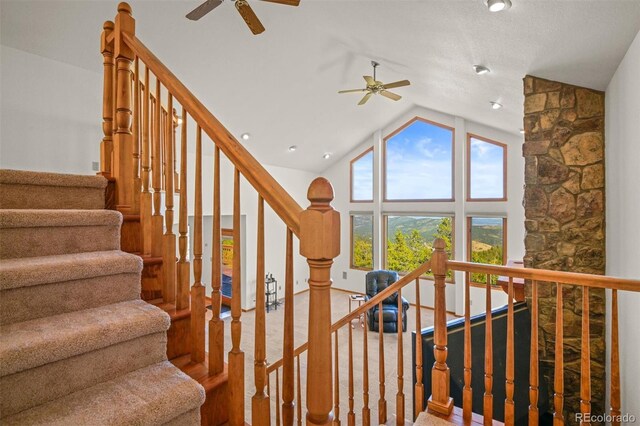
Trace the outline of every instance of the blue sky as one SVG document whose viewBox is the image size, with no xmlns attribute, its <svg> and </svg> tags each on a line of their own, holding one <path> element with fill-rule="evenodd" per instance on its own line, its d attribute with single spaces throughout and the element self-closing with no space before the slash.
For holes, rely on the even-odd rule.
<svg viewBox="0 0 640 426">
<path fill-rule="evenodd" d="M 504 149 L 497 145 L 473 138 L 471 138 L 470 145 L 470 157 L 471 161 L 470 174 L 470 198 L 503 198 L 503 161 Z"/>
<path fill-rule="evenodd" d="M 353 200 L 373 200 L 373 151 L 369 151 L 366 155 L 362 156 L 360 159 L 353 163 L 353 190 L 352 194 Z"/>
<path fill-rule="evenodd" d="M 453 131 L 417 120 L 387 141 L 386 150 L 386 198 L 390 200 L 407 199 L 419 200 L 424 199 L 452 199 L 452 132 Z"/>
</svg>

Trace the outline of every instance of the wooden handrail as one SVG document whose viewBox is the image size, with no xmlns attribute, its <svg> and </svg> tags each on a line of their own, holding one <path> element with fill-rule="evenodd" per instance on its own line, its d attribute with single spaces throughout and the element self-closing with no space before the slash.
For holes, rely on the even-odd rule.
<svg viewBox="0 0 640 426">
<path fill-rule="evenodd" d="M 123 39 L 129 48 L 140 58 L 162 83 L 179 103 L 183 106 L 202 129 L 238 169 L 247 180 L 258 192 L 275 212 L 296 235 L 300 237 L 300 215 L 303 209 L 291 196 L 235 138 L 216 118 L 178 79 L 138 38 L 130 34 L 122 33 Z"/>
</svg>

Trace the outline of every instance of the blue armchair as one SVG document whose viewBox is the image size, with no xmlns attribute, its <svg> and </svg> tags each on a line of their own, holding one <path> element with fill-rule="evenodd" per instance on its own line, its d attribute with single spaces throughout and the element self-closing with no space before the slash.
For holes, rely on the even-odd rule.
<svg viewBox="0 0 640 426">
<path fill-rule="evenodd" d="M 407 327 L 407 317 L 406 312 L 409 308 L 409 303 L 403 296 L 402 301 L 402 312 L 398 313 L 398 293 L 396 292 L 382 301 L 383 319 L 383 332 L 398 332 L 397 327 L 398 315 L 402 315 L 402 332 L 406 331 Z M 366 274 L 366 291 L 365 300 L 369 300 L 377 294 L 398 280 L 398 273 L 394 271 L 376 270 L 378 271 L 372 271 Z M 367 322 L 371 331 L 378 331 L 379 327 L 378 323 L 379 319 L 379 306 L 377 305 L 367 312 Z"/>
</svg>

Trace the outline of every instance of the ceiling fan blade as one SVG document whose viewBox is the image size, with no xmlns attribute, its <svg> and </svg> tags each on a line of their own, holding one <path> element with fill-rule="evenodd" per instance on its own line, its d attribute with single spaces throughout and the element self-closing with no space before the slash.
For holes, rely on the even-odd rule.
<svg viewBox="0 0 640 426">
<path fill-rule="evenodd" d="M 406 80 L 401 80 L 403 81 L 398 81 L 382 85 L 386 89 L 396 88 L 410 85 L 411 84 L 410 81 Z"/>
<path fill-rule="evenodd" d="M 254 35 L 262 33 L 265 29 L 264 27 L 246 0 L 236 0 L 235 5 L 238 11 Z"/>
<path fill-rule="evenodd" d="M 363 92 L 367 91 L 367 89 L 353 89 L 349 90 L 342 90 L 338 92 L 339 94 L 346 93 Z"/>
<path fill-rule="evenodd" d="M 358 104 L 359 105 L 363 105 L 369 100 L 372 95 L 372 93 L 367 93 Z"/>
<path fill-rule="evenodd" d="M 300 2 L 300 0 L 261 0 L 264 1 L 275 3 L 292 6 L 298 6 Z"/>
<path fill-rule="evenodd" d="M 222 4 L 223 0 L 208 0 L 203 3 L 187 14 L 186 17 L 191 20 L 198 20 L 211 11 L 221 4 Z"/>
<path fill-rule="evenodd" d="M 369 85 L 375 85 L 375 80 L 370 76 L 363 76 L 368 86 Z"/>
<path fill-rule="evenodd" d="M 397 101 L 401 99 L 401 96 L 394 93 L 390 92 L 386 90 L 382 90 L 379 94 L 395 101 Z"/>
</svg>

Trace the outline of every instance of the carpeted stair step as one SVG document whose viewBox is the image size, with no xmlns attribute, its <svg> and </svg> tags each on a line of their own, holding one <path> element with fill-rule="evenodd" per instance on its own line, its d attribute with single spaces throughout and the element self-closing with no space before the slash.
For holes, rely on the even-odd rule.
<svg viewBox="0 0 640 426">
<path fill-rule="evenodd" d="M 120 249 L 120 226 L 122 222 L 122 216 L 119 212 L 106 210 L 0 210 L 0 259 L 46 256 L 74 253 L 115 250 Z"/>
<path fill-rule="evenodd" d="M 199 418 L 193 410 L 198 410 L 205 397 L 203 388 L 171 364 L 165 361 L 132 372 L 114 379 L 74 393 L 3 419 L 3 425 L 127 425 L 160 425 L 164 424 L 199 425 Z"/>
<path fill-rule="evenodd" d="M 8 324 L 97 307 L 140 298 L 140 279 L 142 268 L 142 261 L 140 257 L 117 250 L 38 257 L 7 259 L 0 263 L 0 325 Z"/>
<path fill-rule="evenodd" d="M 0 209 L 103 209 L 105 205 L 105 188 L 108 180 L 101 176 L 87 176 L 15 170 L 0 169 Z"/>
</svg>

